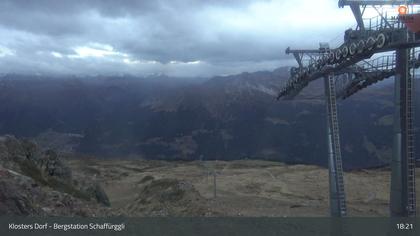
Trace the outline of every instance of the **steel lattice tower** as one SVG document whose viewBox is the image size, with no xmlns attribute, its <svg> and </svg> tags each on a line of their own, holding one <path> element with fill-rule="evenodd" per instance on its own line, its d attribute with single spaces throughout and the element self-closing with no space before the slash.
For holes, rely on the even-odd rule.
<svg viewBox="0 0 420 236">
<path fill-rule="evenodd" d="M 285 52 L 293 54 L 300 67 L 291 69 L 291 77 L 279 94 L 278 98 L 289 99 L 294 97 L 313 80 L 324 78 L 325 94 L 327 109 L 327 132 L 331 215 L 337 217 L 346 216 L 345 192 L 344 187 L 336 98 L 344 99 L 380 80 L 394 76 L 395 80 L 394 140 L 391 167 L 390 216 L 411 217 L 416 215 L 415 174 L 415 166 L 413 120 L 413 109 L 414 79 L 409 70 L 420 67 L 420 54 L 413 49 L 420 46 L 420 33 L 410 32 L 404 23 L 398 18 L 389 17 L 378 10 L 381 6 L 406 4 L 411 5 L 420 5 L 420 0 L 405 1 L 401 0 L 382 1 L 340 0 L 339 7 L 349 6 L 358 25 L 355 30 L 350 29 L 345 31 L 344 43 L 336 49 L 331 49 L 327 46 L 322 46 L 317 50 L 292 50 L 288 48 Z M 365 22 L 363 15 L 368 5 L 378 12 L 378 17 Z M 371 60 L 367 60 L 377 53 L 392 52 L 396 53 Z M 306 55 L 308 63 L 304 64 L 303 59 Z M 340 75 L 346 75 L 344 81 Z"/>
</svg>

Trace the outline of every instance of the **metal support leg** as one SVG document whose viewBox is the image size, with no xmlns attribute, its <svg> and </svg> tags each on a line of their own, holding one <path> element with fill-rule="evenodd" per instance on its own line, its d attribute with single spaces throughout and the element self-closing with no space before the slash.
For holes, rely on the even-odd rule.
<svg viewBox="0 0 420 236">
<path fill-rule="evenodd" d="M 416 216 L 415 178 L 415 167 L 414 144 L 413 121 L 413 105 L 412 103 L 413 79 L 410 75 L 408 66 L 409 58 L 409 49 L 401 49 L 396 51 L 396 69 L 397 73 L 395 77 L 395 101 L 394 124 L 394 140 L 393 155 L 391 165 L 391 187 L 390 206 L 391 216 L 401 217 Z"/>
<path fill-rule="evenodd" d="M 330 75 L 324 78 L 325 84 L 325 88 L 327 111 L 327 134 L 328 152 L 329 174 L 330 198 L 330 206 L 331 216 L 336 217 L 341 217 L 346 215 L 346 209 L 344 185 L 342 164 L 340 144 L 337 111 L 336 96 L 335 87 L 335 83 L 333 75 Z"/>
</svg>

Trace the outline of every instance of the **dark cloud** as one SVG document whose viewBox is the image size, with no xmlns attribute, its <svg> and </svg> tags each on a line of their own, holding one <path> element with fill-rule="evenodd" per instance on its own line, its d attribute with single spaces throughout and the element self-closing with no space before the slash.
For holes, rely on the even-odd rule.
<svg viewBox="0 0 420 236">
<path fill-rule="evenodd" d="M 330 34 L 332 28 L 304 26 L 293 21 L 285 10 L 296 1 L 220 0 L 205 1 L 197 0 L 127 0 L 123 1 L 107 0 L 65 0 L 61 1 L 51 0 L 26 1 L 22 0 L 1 0 L 0 5 L 0 35 L 3 40 L 0 44 L 0 72 L 53 73 L 132 73 L 136 74 L 165 73 L 187 76 L 206 75 L 240 72 L 239 70 L 273 69 L 276 63 L 288 62 L 289 58 L 284 55 L 284 49 L 289 45 L 296 45 L 297 40 L 303 40 L 302 45 L 316 45 L 305 40 L 309 35 L 314 42 Z M 336 7 L 336 0 L 320 0 L 325 5 Z M 314 1 L 303 0 L 302 7 Z"/>
</svg>

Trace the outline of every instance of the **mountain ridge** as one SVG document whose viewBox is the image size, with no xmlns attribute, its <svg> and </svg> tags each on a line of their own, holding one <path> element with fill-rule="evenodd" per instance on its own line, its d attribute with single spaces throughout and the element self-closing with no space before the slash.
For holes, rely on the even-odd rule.
<svg viewBox="0 0 420 236">
<path fill-rule="evenodd" d="M 325 114 L 322 81 L 314 81 L 294 101 L 275 101 L 276 93 L 289 76 L 288 68 L 284 67 L 275 70 L 214 77 L 200 82 L 176 81 L 166 77 L 161 80 L 142 79 L 131 77 L 114 78 L 108 77 L 90 79 L 60 79 L 48 78 L 0 79 L 0 101 L 3 105 L 0 109 L 0 134 L 11 134 L 21 137 L 31 138 L 44 145 L 50 143 L 58 149 L 86 154 L 92 154 L 104 156 L 136 156 L 148 159 L 183 160 L 212 159 L 227 160 L 250 158 L 326 166 Z M 389 161 L 392 144 L 392 120 L 388 117 L 393 114 L 392 102 L 393 92 L 391 84 L 366 89 L 348 99 L 339 102 L 339 112 L 344 164 L 345 168 L 360 168 L 384 165 Z"/>
</svg>

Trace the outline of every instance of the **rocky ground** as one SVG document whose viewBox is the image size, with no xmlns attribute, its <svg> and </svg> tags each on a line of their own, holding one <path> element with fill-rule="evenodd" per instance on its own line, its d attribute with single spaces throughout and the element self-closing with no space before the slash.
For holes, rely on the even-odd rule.
<svg viewBox="0 0 420 236">
<path fill-rule="evenodd" d="M 119 209 L 119 213 L 134 216 L 177 215 L 188 216 L 192 215 L 209 216 L 324 216 L 329 215 L 328 200 L 328 173 L 326 169 L 315 166 L 299 165 L 292 166 L 274 162 L 247 160 L 226 162 L 222 161 L 206 162 L 195 161 L 191 162 L 177 162 L 134 160 L 99 160 L 92 158 L 87 161 L 83 159 L 72 159 L 68 162 L 77 175 L 84 176 L 93 175 L 103 186 L 109 198 L 113 209 Z M 351 171 L 345 174 L 345 180 L 348 202 L 349 216 L 388 216 L 390 171 L 385 169 Z M 213 168 L 216 173 L 216 198 L 214 194 L 214 181 Z M 419 170 L 416 177 L 420 177 Z"/>
<path fill-rule="evenodd" d="M 11 136 L 0 137 L 0 214 L 51 216 L 111 216 L 115 215 L 134 216 L 325 216 L 329 215 L 328 200 L 328 173 L 326 169 L 315 166 L 301 165 L 288 165 L 276 162 L 249 160 L 229 161 L 198 161 L 186 162 L 176 161 L 128 160 L 116 159 L 108 160 L 77 155 L 60 155 L 50 150 L 41 150 L 32 142 L 25 140 L 19 140 Z M 345 180 L 348 204 L 349 216 L 388 216 L 390 171 L 386 168 L 345 172 Z M 416 175 L 420 178 L 420 168 Z"/>
<path fill-rule="evenodd" d="M 50 150 L 42 151 L 33 143 L 27 140 L 19 140 L 11 136 L 4 136 L 0 138 L 0 215 L 10 214 L 15 215 L 50 216 L 107 216 L 113 214 L 109 207 L 109 201 L 107 196 L 98 182 L 92 181 L 88 178 L 84 179 L 79 179 L 73 176 L 73 172 L 68 166 L 55 152 Z"/>
</svg>

